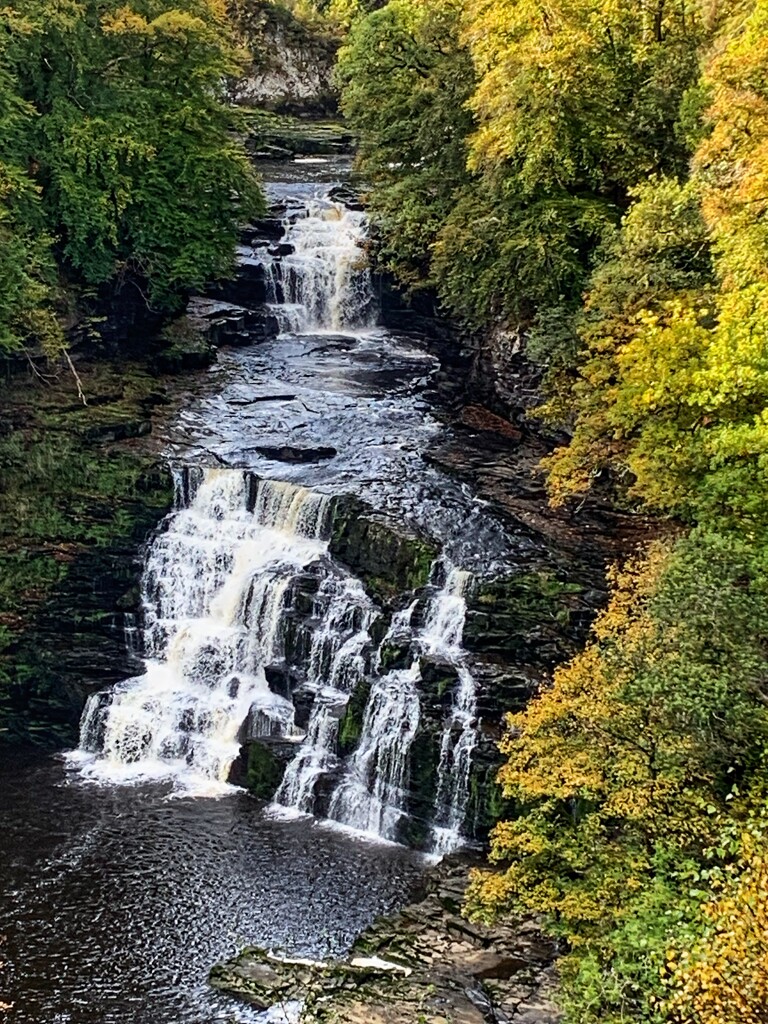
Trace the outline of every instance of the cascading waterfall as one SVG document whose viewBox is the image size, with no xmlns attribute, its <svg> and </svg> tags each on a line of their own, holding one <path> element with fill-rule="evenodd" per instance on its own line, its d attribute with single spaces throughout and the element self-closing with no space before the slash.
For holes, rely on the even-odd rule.
<svg viewBox="0 0 768 1024">
<path fill-rule="evenodd" d="M 431 848 L 442 854 L 461 845 L 476 731 L 476 688 L 462 645 L 469 575 L 442 561 L 432 574 L 445 582 L 433 585 L 418 627 L 413 623 L 419 600 L 395 615 L 376 651 L 370 634 L 380 613 L 359 582 L 330 561 L 331 506 L 329 497 L 288 483 L 258 481 L 242 470 L 185 470 L 175 474 L 176 508 L 149 550 L 143 580 L 143 673 L 91 698 L 82 717 L 80 759 L 88 776 L 121 782 L 167 776 L 181 792 L 214 793 L 223 790 L 241 745 L 246 720 L 250 738 L 290 738 L 299 744 L 274 798 L 275 804 L 302 814 L 317 811 L 321 780 L 328 817 L 346 826 L 388 840 L 398 840 L 410 797 L 409 753 L 422 721 L 419 693 L 421 657 L 428 657 L 453 667 L 459 679 L 440 741 L 439 772 Z M 294 702 L 270 690 L 266 670 L 285 663 L 288 623 L 297 624 L 291 589 L 302 579 L 312 583 L 311 608 L 304 608 L 306 637 L 298 649 L 299 688 L 312 698 L 305 736 L 296 728 Z M 339 727 L 353 693 L 369 690 L 357 747 L 343 762 L 339 753 Z M 410 653 L 410 666 L 387 671 L 382 666 L 382 652 L 392 645 Z"/>
<path fill-rule="evenodd" d="M 475 680 L 467 664 L 462 642 L 467 609 L 466 593 L 471 581 L 470 574 L 446 563 L 446 580 L 444 586 L 432 601 L 420 639 L 430 654 L 438 655 L 455 667 L 458 679 L 451 712 L 445 723 L 441 744 L 435 817 L 432 830 L 433 851 L 440 854 L 450 852 L 462 845 L 462 829 L 468 800 L 472 755 L 477 743 L 477 689 Z"/>
<path fill-rule="evenodd" d="M 414 630 L 411 623 L 418 601 L 396 615 L 381 647 L 408 640 L 415 653 L 436 656 L 456 669 L 459 682 L 441 739 L 436 811 L 431 833 L 432 852 L 443 854 L 463 846 L 462 828 L 467 807 L 472 756 L 476 743 L 477 694 L 475 681 L 466 663 L 466 654 L 461 645 L 466 614 L 466 592 L 471 575 L 445 562 L 435 567 L 446 579 L 429 601 L 421 630 Z M 390 672 L 375 678 L 364 716 L 361 739 L 333 796 L 328 816 L 356 830 L 394 841 L 398 836 L 398 828 L 407 811 L 408 757 L 420 723 L 419 662 L 416 658 L 409 668 Z"/>
<path fill-rule="evenodd" d="M 268 730 L 285 735 L 293 731 L 294 705 L 269 690 L 264 670 L 280 653 L 280 630 L 287 591 L 293 578 L 327 550 L 328 497 L 284 483 L 256 482 L 243 472 L 207 469 L 199 481 L 176 477 L 177 500 L 191 502 L 187 507 L 178 507 L 150 549 L 143 578 L 145 673 L 89 700 L 81 726 L 81 749 L 91 776 L 111 780 L 171 776 L 183 791 L 214 791 L 221 788 L 239 751 L 239 732 L 249 712 L 256 711 Z"/>
<path fill-rule="evenodd" d="M 368 596 L 361 582 L 335 565 L 329 555 L 332 504 L 328 497 L 292 484 L 257 480 L 245 470 L 187 469 L 174 474 L 175 509 L 150 547 L 143 576 L 142 673 L 90 699 L 82 718 L 80 759 L 85 773 L 96 779 L 124 781 L 170 777 L 179 792 L 223 792 L 244 739 L 289 740 L 297 744 L 274 798 L 275 805 L 299 813 L 321 813 L 346 826 L 389 840 L 401 839 L 411 797 L 410 754 L 415 738 L 427 731 L 435 744 L 434 720 L 426 721 L 420 704 L 421 658 L 450 666 L 457 680 L 439 738 L 439 776 L 430 834 L 433 851 L 446 852 L 461 845 L 476 734 L 476 687 L 462 643 L 469 575 L 443 560 L 436 562 L 425 608 L 423 595 L 395 616 L 377 652 L 371 629 L 381 613 Z M 363 264 L 366 216 L 320 196 L 286 215 L 282 243 L 254 254 L 264 267 L 270 299 L 285 334 L 309 334 L 372 326 L 376 315 L 371 276 Z M 342 758 L 340 728 L 353 696 L 368 693 L 355 750 Z M 405 653 L 400 667 L 386 672 L 380 653 L 392 642 Z M 295 708 L 310 704 L 304 734 L 297 728 Z M 299 582 L 310 574 L 311 612 Z M 303 595 L 301 614 L 293 606 L 296 592 Z"/>
<path fill-rule="evenodd" d="M 309 813 L 314 809 L 316 784 L 335 765 L 339 724 L 351 694 L 364 677 L 366 668 L 365 651 L 370 644 L 369 629 L 377 613 L 359 581 L 348 578 L 340 580 L 331 577 L 324 583 L 318 598 L 330 598 L 320 626 L 314 633 L 308 663 L 307 687 L 315 692 L 305 742 L 287 768 L 283 780 L 275 796 L 275 803 L 302 813 Z"/>
<path fill-rule="evenodd" d="M 408 755 L 419 724 L 420 708 L 417 686 L 419 675 L 418 662 L 409 669 L 392 671 L 374 681 L 366 708 L 360 743 L 352 757 L 345 777 L 335 792 L 329 810 L 329 817 L 359 831 L 391 841 L 397 839 L 397 828 L 405 812 L 408 775 Z"/>
<path fill-rule="evenodd" d="M 328 199 L 319 198 L 309 202 L 302 210 L 286 218 L 284 241 L 286 256 L 262 255 L 268 290 L 268 299 L 285 333 L 298 334 L 366 328 L 375 325 L 377 313 L 370 272 L 366 265 L 363 247 L 367 232 L 367 216 Z"/>
</svg>

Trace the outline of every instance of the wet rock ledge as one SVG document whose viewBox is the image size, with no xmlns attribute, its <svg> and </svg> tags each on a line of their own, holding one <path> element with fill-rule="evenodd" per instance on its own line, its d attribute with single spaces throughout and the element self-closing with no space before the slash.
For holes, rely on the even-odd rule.
<svg viewBox="0 0 768 1024">
<path fill-rule="evenodd" d="M 345 961 L 310 961 L 255 947 L 247 948 L 232 960 L 211 969 L 210 985 L 262 1009 L 301 1003 L 298 1024 L 557 1024 L 561 1016 L 553 1001 L 556 980 L 554 970 L 555 944 L 541 935 L 533 922 L 491 929 L 466 922 L 459 914 L 467 879 L 468 864 L 456 858 L 435 868 L 428 881 L 426 895 L 394 916 L 380 919 L 359 937 Z"/>
</svg>

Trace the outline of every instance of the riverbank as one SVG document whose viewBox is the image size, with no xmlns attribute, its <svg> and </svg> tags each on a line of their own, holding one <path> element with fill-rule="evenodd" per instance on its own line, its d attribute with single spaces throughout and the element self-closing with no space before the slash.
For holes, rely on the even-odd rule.
<svg viewBox="0 0 768 1024">
<path fill-rule="evenodd" d="M 460 915 L 470 862 L 455 858 L 434 868 L 425 880 L 425 893 L 393 916 L 381 918 L 359 936 L 344 959 L 320 961 L 299 960 L 274 949 L 248 948 L 232 959 L 211 969 L 211 985 L 263 1010 L 282 1005 L 296 1006 L 296 1024 L 467 1024 L 556 1024 L 561 1016 L 553 1000 L 557 982 L 554 964 L 558 947 L 540 934 L 533 921 L 491 928 L 469 923 Z"/>
<path fill-rule="evenodd" d="M 31 742 L 54 748 L 72 744 L 87 694 L 134 672 L 135 660 L 124 638 L 138 607 L 142 544 L 171 505 L 171 487 L 167 467 L 154 454 L 133 448 L 130 441 L 149 434 L 155 409 L 170 400 L 166 383 L 159 380 L 147 359 L 122 362 L 77 362 L 85 405 L 68 370 L 41 379 L 16 376 L 4 386 L 0 421 L 0 741 Z"/>
</svg>

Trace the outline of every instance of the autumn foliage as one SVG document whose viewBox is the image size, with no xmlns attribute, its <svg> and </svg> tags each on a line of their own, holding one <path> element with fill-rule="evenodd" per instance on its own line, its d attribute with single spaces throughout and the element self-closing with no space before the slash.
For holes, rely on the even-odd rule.
<svg viewBox="0 0 768 1024">
<path fill-rule="evenodd" d="M 763 835 L 756 843 L 753 835 L 745 839 L 744 857 L 722 878 L 716 878 L 712 884 L 716 894 L 703 906 L 704 934 L 691 949 L 670 950 L 665 973 L 670 979 L 672 994 L 663 1005 L 665 1015 L 676 1024 L 762 1024 L 768 1021 L 768 859 Z"/>
<path fill-rule="evenodd" d="M 569 1023 L 763 1024 L 768 1018 L 768 826 L 765 819 L 768 728 L 768 162 L 768 0 L 654 2 L 487 0 L 396 0 L 358 24 L 341 59 L 346 109 L 363 133 L 384 263 L 410 285 L 434 286 L 447 307 L 475 327 L 503 324 L 523 334 L 544 375 L 546 395 L 539 413 L 568 436 L 545 463 L 552 502 L 563 506 L 595 489 L 631 510 L 640 508 L 676 519 L 672 536 L 613 573 L 611 599 L 584 651 L 560 670 L 525 711 L 509 718 L 500 782 L 514 812 L 493 833 L 490 868 L 474 878 L 467 910 L 481 918 L 536 912 L 570 950 L 560 964 L 562 1002 Z M 407 53 L 410 78 L 393 70 Z"/>
</svg>

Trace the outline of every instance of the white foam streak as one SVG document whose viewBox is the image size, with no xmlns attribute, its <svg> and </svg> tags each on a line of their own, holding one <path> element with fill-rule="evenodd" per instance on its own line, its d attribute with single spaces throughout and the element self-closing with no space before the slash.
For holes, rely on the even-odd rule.
<svg viewBox="0 0 768 1024">
<path fill-rule="evenodd" d="M 398 826 L 406 811 L 408 772 L 408 755 L 419 724 L 420 708 L 416 685 L 419 678 L 418 662 L 409 669 L 391 672 L 375 681 L 366 707 L 360 744 L 352 757 L 345 777 L 335 792 L 330 806 L 329 817 L 363 833 L 393 840 L 398 839 Z"/>
</svg>

